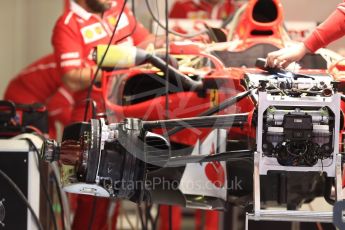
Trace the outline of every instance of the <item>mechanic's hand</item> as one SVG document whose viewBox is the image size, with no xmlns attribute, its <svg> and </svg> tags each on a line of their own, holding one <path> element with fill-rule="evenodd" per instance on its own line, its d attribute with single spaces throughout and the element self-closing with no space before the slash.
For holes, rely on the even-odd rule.
<svg viewBox="0 0 345 230">
<path fill-rule="evenodd" d="M 304 44 L 305 43 L 299 43 L 299 44 L 289 47 L 284 48 L 277 51 L 272 52 L 267 55 L 267 61 L 266 65 L 273 68 L 277 67 L 278 68 L 286 68 L 289 64 L 293 62 L 298 61 L 303 58 L 306 53 L 310 52 Z"/>
</svg>

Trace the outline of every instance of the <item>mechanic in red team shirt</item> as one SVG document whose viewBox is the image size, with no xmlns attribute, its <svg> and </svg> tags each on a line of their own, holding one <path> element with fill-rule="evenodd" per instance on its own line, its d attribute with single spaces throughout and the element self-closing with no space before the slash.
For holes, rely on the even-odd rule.
<svg viewBox="0 0 345 230">
<path fill-rule="evenodd" d="M 70 2 L 70 10 L 65 12 L 63 16 L 59 18 L 54 29 L 52 41 L 56 58 L 60 72 L 63 76 L 63 80 L 70 89 L 75 92 L 76 110 L 73 114 L 73 121 L 79 121 L 83 120 L 83 113 L 85 109 L 86 89 L 89 85 L 97 67 L 92 59 L 92 54 L 96 46 L 100 44 L 108 44 L 122 6 L 125 2 L 122 0 L 113 1 L 109 0 L 78 0 Z M 116 33 L 114 38 L 111 44 L 134 45 L 138 45 L 145 40 L 153 39 L 151 34 L 143 27 L 141 23 L 137 22 L 129 9 L 125 8 L 124 13 L 120 19 Z M 104 112 L 104 106 L 101 97 L 101 93 L 93 92 L 93 98 L 97 103 L 98 107 L 98 111 Z M 101 70 L 96 78 L 101 79 Z"/>
<path fill-rule="evenodd" d="M 57 67 L 53 53 L 40 59 L 27 67 L 18 74 L 15 78 L 11 80 L 5 91 L 4 98 L 6 100 L 10 100 L 16 103 L 25 104 L 41 103 L 46 105 L 48 111 L 49 133 L 50 137 L 54 138 L 56 136 L 55 131 L 55 121 L 58 121 L 64 125 L 69 123 L 74 102 L 71 92 L 64 87 L 61 80 L 61 77 L 56 67 Z"/>
<path fill-rule="evenodd" d="M 118 20 L 119 22 L 112 44 L 132 45 L 136 46 L 148 40 L 153 40 L 153 36 L 143 27 L 141 23 L 137 22 L 130 10 L 126 8 L 120 19 L 118 18 L 125 0 L 110 1 L 112 0 L 77 0 L 69 2 L 69 9 L 58 19 L 53 32 L 52 41 L 59 71 L 65 84 L 74 92 L 75 107 L 72 117 L 72 121 L 82 121 L 84 118 L 87 90 L 89 86 L 96 69 L 96 65 L 92 58 L 92 54 L 96 46 L 100 44 L 108 44 L 112 35 L 112 32 Z M 105 198 L 97 198 L 80 195 L 78 199 L 77 209 L 75 215 L 73 225 L 73 230 L 83 229 L 87 229 L 89 224 L 92 224 L 92 229 L 108 229 L 107 220 L 107 213 L 111 206 L 109 200 Z M 97 104 L 97 113 L 101 112 L 105 112 L 104 104 L 100 92 L 92 91 L 92 98 Z M 116 226 L 116 217 L 114 217 L 112 226 Z M 96 76 L 97 80 L 101 78 L 101 72 Z"/>
<path fill-rule="evenodd" d="M 267 65 L 273 67 L 277 67 L 275 66 L 286 68 L 291 62 L 298 61 L 303 58 L 305 54 L 309 53 L 313 53 L 319 49 L 340 38 L 345 35 L 345 2 L 338 5 L 336 10 L 321 24 L 313 31 L 311 35 L 306 38 L 304 42 L 292 47 L 284 48 L 280 50 L 269 53 L 267 57 Z"/>
<path fill-rule="evenodd" d="M 235 9 L 234 5 L 233 0 L 223 0 L 225 1 L 219 0 L 177 0 L 172 7 L 169 16 L 170 18 L 193 19 L 226 19 L 229 15 L 233 14 Z"/>
</svg>

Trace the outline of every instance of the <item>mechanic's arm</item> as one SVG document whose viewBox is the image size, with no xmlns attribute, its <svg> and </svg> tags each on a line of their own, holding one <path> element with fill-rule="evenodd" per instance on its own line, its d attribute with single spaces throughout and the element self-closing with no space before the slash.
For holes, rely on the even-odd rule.
<svg viewBox="0 0 345 230">
<path fill-rule="evenodd" d="M 65 85 L 73 92 L 79 91 L 85 89 L 89 87 L 91 83 L 97 68 L 97 66 L 92 66 L 94 67 L 89 66 L 91 67 L 78 68 L 72 69 L 67 72 L 64 74 L 62 79 Z M 100 81 L 101 79 L 101 71 L 99 71 L 96 77 L 96 81 Z"/>
<path fill-rule="evenodd" d="M 286 68 L 291 62 L 298 61 L 304 57 L 309 52 L 313 53 L 320 48 L 321 48 L 336 40 L 345 35 L 345 3 L 343 3 L 338 5 L 337 9 L 321 24 L 316 28 L 310 36 L 308 36 L 304 42 L 294 46 L 290 47 L 284 48 L 280 50 L 269 53 L 267 57 L 267 65 L 271 67 L 279 67 Z"/>
<path fill-rule="evenodd" d="M 54 120 L 61 122 L 64 126 L 69 124 L 71 120 L 72 115 L 73 107 L 75 103 L 72 92 L 69 90 L 63 85 L 58 88 L 56 92 L 47 99 L 45 103 L 47 108 L 49 117 L 53 119 Z"/>
</svg>

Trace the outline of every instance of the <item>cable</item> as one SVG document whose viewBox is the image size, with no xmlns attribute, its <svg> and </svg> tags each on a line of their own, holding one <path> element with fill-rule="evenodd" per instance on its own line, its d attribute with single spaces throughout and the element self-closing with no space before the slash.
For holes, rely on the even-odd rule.
<svg viewBox="0 0 345 230">
<path fill-rule="evenodd" d="M 157 39 L 159 26 L 157 23 L 155 30 L 155 34 L 154 47 L 156 47 Z M 158 0 L 155 1 L 156 5 L 155 3 L 156 7 L 156 11 L 158 18 L 160 18 L 159 11 L 159 9 Z M 153 28 L 152 29 L 153 31 Z"/>
<path fill-rule="evenodd" d="M 169 222 L 169 230 L 172 230 L 172 225 L 173 227 L 172 220 L 172 214 L 173 210 L 172 212 L 172 207 L 170 204 L 168 207 Z"/>
<path fill-rule="evenodd" d="M 128 34 L 117 40 L 117 43 L 119 43 L 125 39 L 133 35 L 137 27 L 137 23 L 135 9 L 135 4 L 134 2 L 136 1 L 132 0 L 132 11 L 135 19 L 134 22 L 135 23 L 133 28 L 132 31 Z"/>
<path fill-rule="evenodd" d="M 230 14 L 228 17 L 223 20 L 222 21 L 221 27 L 219 27 L 225 29 L 228 24 L 233 20 L 234 16 L 234 14 Z"/>
<path fill-rule="evenodd" d="M 314 223 L 316 224 L 317 230 L 323 230 L 322 224 L 319 222 Z M 309 203 L 308 205 L 310 210 L 313 211 L 314 211 L 314 210 L 311 204 Z"/>
<path fill-rule="evenodd" d="M 344 103 L 345 101 L 345 95 L 341 95 L 341 99 Z"/>
<path fill-rule="evenodd" d="M 86 100 L 85 98 L 85 102 L 87 102 L 87 107 L 89 107 L 91 102 L 91 109 L 92 109 L 91 112 L 91 117 L 94 118 L 97 116 L 97 109 L 96 111 L 97 106 L 97 102 L 91 98 L 87 98 Z"/>
<path fill-rule="evenodd" d="M 237 10 L 233 16 L 232 21 L 231 21 L 229 30 L 228 35 L 228 39 L 230 42 L 233 38 L 235 30 L 239 22 L 240 18 L 242 14 L 246 9 L 248 3 L 243 4 L 238 10 Z"/>
<path fill-rule="evenodd" d="M 168 8 L 168 0 L 165 0 L 165 15 L 166 31 L 165 29 L 166 35 L 166 53 L 165 58 L 166 62 L 165 77 L 166 81 L 165 82 L 165 92 L 166 96 L 165 99 L 166 115 L 166 119 L 169 119 L 170 115 L 169 114 L 169 63 L 168 65 L 169 61 L 169 33 L 168 29 L 169 27 Z"/>
<path fill-rule="evenodd" d="M 169 33 L 180 37 L 186 38 L 190 38 L 195 37 L 208 32 L 208 30 L 204 30 L 196 33 L 186 34 L 179 33 L 175 31 L 171 30 L 166 26 L 165 26 L 157 19 L 152 10 L 148 0 L 145 0 L 148 10 L 152 18 L 162 29 L 167 30 L 168 30 Z"/>
<path fill-rule="evenodd" d="M 149 216 L 148 203 L 149 202 L 145 201 L 145 208 L 144 206 L 145 214 L 145 222 L 148 230 L 149 222 Z"/>
<path fill-rule="evenodd" d="M 157 225 L 160 214 L 160 211 L 161 205 L 158 205 L 157 210 L 156 216 L 154 218 L 153 224 L 153 228 L 154 230 L 157 229 Z"/>
<path fill-rule="evenodd" d="M 56 186 L 58 197 L 61 208 L 61 218 L 63 230 L 65 230 L 66 223 L 65 222 L 65 215 L 63 203 L 62 199 L 62 195 L 61 195 L 59 183 L 57 178 L 54 172 L 53 175 L 53 179 Z"/>
<path fill-rule="evenodd" d="M 151 229 L 157 229 L 157 224 L 159 212 L 159 210 L 158 208 L 157 213 L 155 217 L 153 217 L 151 212 L 153 207 L 153 204 L 149 204 L 146 209 L 148 219 L 151 225 Z M 159 209 L 159 206 L 158 207 Z"/>
<path fill-rule="evenodd" d="M 45 196 L 48 203 L 50 214 L 53 222 L 54 228 L 56 230 L 58 229 L 56 219 L 54 214 L 53 205 L 51 199 L 50 199 L 46 184 L 45 183 L 42 176 L 41 166 L 40 157 L 40 153 L 36 146 L 31 139 L 27 138 L 23 138 L 23 140 L 27 141 L 29 145 L 30 146 L 32 147 L 37 156 L 37 161 L 36 163 L 39 174 L 40 179 L 43 191 L 44 191 Z"/>
<path fill-rule="evenodd" d="M 92 89 L 94 84 L 95 84 L 97 75 L 100 70 L 110 46 L 114 38 L 115 34 L 116 31 L 120 21 L 119 19 L 120 19 L 123 13 L 128 0 L 124 0 L 124 2 L 123 4 L 117 20 L 113 30 L 113 32 L 110 39 L 106 49 L 103 56 L 98 65 L 90 85 L 87 92 L 86 103 L 85 111 L 84 116 L 84 121 L 88 120 L 87 119 L 88 109 L 90 101 L 89 103 L 89 101 L 91 98 Z"/>
<path fill-rule="evenodd" d="M 91 218 L 89 219 L 88 228 L 86 229 L 91 230 L 92 228 L 92 227 L 96 213 L 97 201 L 97 196 L 94 196 L 93 202 L 92 205 L 92 209 Z"/>
<path fill-rule="evenodd" d="M 131 220 L 130 219 L 129 215 L 128 214 L 125 210 L 124 211 L 122 206 L 120 206 L 121 211 L 123 214 L 131 230 L 135 230 L 136 229 L 133 224 Z"/>
<path fill-rule="evenodd" d="M 25 129 L 25 131 L 31 131 L 38 134 L 39 136 L 43 136 L 43 133 L 40 131 L 42 130 L 40 130 L 34 126 L 28 125 L 24 127 Z"/>
<path fill-rule="evenodd" d="M 71 228 L 71 221 L 70 217 L 71 217 L 69 202 L 68 198 L 66 194 L 63 190 L 60 183 L 59 184 L 60 178 L 60 177 L 58 165 L 56 162 L 54 162 L 50 164 L 52 170 L 53 176 L 54 179 L 58 188 L 59 193 L 61 196 L 61 214 L 63 218 L 64 216 L 63 222 L 65 223 L 66 229 L 70 230 Z"/>
<path fill-rule="evenodd" d="M 331 194 L 332 188 L 334 181 L 335 180 L 331 178 L 327 178 L 325 179 L 324 192 L 324 198 L 327 203 L 331 205 L 334 205 L 336 201 L 335 200 L 331 198 Z"/>
<path fill-rule="evenodd" d="M 14 190 L 24 203 L 27 207 L 31 213 L 34 220 L 39 230 L 44 230 L 39 220 L 39 219 L 34 211 L 32 207 L 28 201 L 25 196 L 20 189 L 10 177 L 0 169 L 0 174 L 8 183 Z"/>
<path fill-rule="evenodd" d="M 170 76 L 172 78 L 171 79 L 177 81 L 177 85 L 178 84 L 185 89 L 198 90 L 204 89 L 204 85 L 202 80 L 201 79 L 195 80 L 192 79 L 175 68 L 167 63 L 170 59 L 169 58 L 169 54 L 167 55 L 168 51 L 166 54 L 167 58 L 168 57 L 167 61 L 160 58 L 154 55 L 147 53 L 145 58 L 144 60 L 149 63 L 161 70 L 165 72 L 168 71 L 168 79 L 165 79 L 165 81 L 170 81 Z"/>
<path fill-rule="evenodd" d="M 147 225 L 146 227 L 145 222 L 143 216 L 142 210 L 139 204 L 138 203 L 137 208 L 139 213 L 140 221 L 142 226 L 142 230 L 147 230 Z"/>
<path fill-rule="evenodd" d="M 131 2 L 132 10 L 134 17 L 136 17 L 135 10 L 136 12 L 135 7 L 135 0 L 132 0 Z"/>
</svg>

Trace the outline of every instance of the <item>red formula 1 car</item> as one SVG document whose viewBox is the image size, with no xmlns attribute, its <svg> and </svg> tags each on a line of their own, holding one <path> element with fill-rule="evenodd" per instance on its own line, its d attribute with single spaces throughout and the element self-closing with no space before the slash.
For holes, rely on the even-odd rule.
<svg viewBox="0 0 345 230">
<path fill-rule="evenodd" d="M 285 41 L 282 32 L 282 10 L 278 0 L 264 1 L 249 1 L 230 43 L 201 46 L 196 45 L 174 44 L 170 47 L 170 57 L 165 61 L 142 50 L 126 48 L 122 61 L 112 60 L 106 62 L 111 66 L 124 67 L 124 60 L 130 61 L 138 67 L 119 70 L 104 74 L 102 85 L 103 96 L 108 109 L 108 121 L 93 118 L 90 123 L 78 123 L 66 127 L 61 146 L 48 141 L 45 147 L 47 160 L 59 160 L 63 173 L 63 184 L 67 191 L 126 199 L 136 202 L 146 201 L 164 204 L 177 204 L 186 207 L 219 210 L 225 209 L 228 204 L 244 206 L 250 210 L 254 219 L 302 220 L 305 216 L 311 221 L 331 221 L 331 213 L 316 214 L 309 212 L 294 211 L 284 212 L 263 210 L 262 206 L 283 206 L 290 210 L 297 210 L 302 204 L 320 196 L 325 197 L 326 201 L 332 204 L 341 199 L 341 132 L 343 128 L 343 117 L 341 109 L 342 92 L 341 71 L 336 77 L 326 73 L 327 62 L 319 55 L 309 55 L 300 63 L 302 70 L 295 72 L 278 69 L 266 69 L 263 61 L 256 58 L 266 56 L 267 52 L 283 47 Z M 180 68 L 171 66 L 174 54 L 179 56 Z M 113 47 L 114 51 L 121 53 L 123 48 Z M 103 55 L 100 51 L 98 57 Z"/>
</svg>

